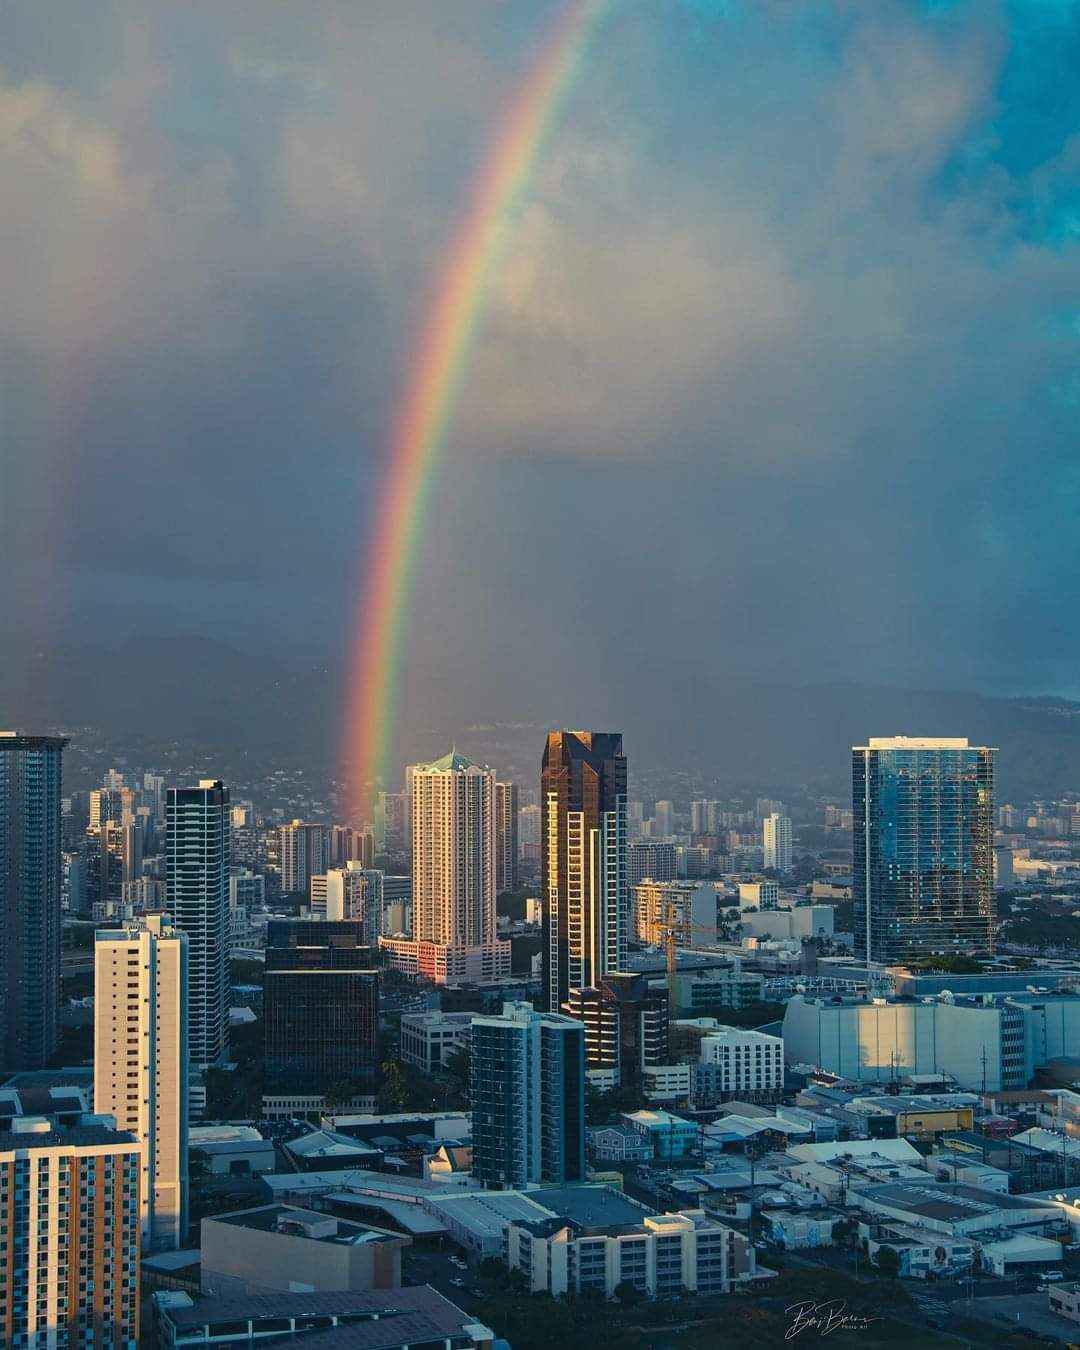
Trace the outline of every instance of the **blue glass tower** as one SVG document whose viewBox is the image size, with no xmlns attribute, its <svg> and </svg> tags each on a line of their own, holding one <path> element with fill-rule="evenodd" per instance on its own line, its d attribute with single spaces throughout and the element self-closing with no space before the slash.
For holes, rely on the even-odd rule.
<svg viewBox="0 0 1080 1350">
<path fill-rule="evenodd" d="M 46 1067 L 59 1044 L 60 972 L 61 803 L 61 760 L 66 738 L 0 733 L 0 1066 L 10 1071 Z"/>
<path fill-rule="evenodd" d="M 870 738 L 867 745 L 853 748 L 854 868 L 854 910 L 857 952 L 869 961 L 892 964 L 940 954 L 986 956 L 993 951 L 993 748 L 970 746 L 966 738 Z"/>
</svg>

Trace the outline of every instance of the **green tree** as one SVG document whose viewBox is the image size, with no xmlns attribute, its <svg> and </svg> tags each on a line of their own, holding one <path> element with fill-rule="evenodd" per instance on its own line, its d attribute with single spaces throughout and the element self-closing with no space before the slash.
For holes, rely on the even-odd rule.
<svg viewBox="0 0 1080 1350">
<path fill-rule="evenodd" d="M 896 1279 L 899 1273 L 900 1263 L 900 1257 L 896 1250 L 887 1244 L 878 1248 L 876 1256 L 876 1264 L 880 1272 L 889 1279 Z"/>
<path fill-rule="evenodd" d="M 456 1086 L 462 1091 L 467 1091 L 469 1086 L 470 1070 L 470 1054 L 467 1046 L 462 1046 L 451 1054 L 446 1061 L 445 1070 L 448 1076 L 453 1079 Z"/>
<path fill-rule="evenodd" d="M 360 1089 L 355 1079 L 349 1078 L 343 1078 L 330 1083 L 323 1092 L 323 1100 L 324 1108 L 332 1115 L 343 1108 L 348 1107 Z"/>
<path fill-rule="evenodd" d="M 623 1280 L 614 1287 L 614 1295 L 624 1307 L 629 1307 L 637 1303 L 640 1297 L 639 1291 L 632 1281 Z"/>
</svg>

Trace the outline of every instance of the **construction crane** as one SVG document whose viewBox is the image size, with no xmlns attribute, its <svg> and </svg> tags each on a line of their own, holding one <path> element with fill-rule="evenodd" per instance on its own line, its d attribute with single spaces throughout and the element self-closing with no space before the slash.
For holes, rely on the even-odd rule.
<svg viewBox="0 0 1080 1350">
<path fill-rule="evenodd" d="M 666 970 L 669 1010 L 675 1009 L 677 948 L 677 938 L 685 934 L 690 935 L 694 933 L 710 934 L 717 941 L 717 925 L 710 926 L 697 924 L 675 917 L 671 897 L 665 897 L 663 920 L 659 926 L 666 959 Z"/>
</svg>

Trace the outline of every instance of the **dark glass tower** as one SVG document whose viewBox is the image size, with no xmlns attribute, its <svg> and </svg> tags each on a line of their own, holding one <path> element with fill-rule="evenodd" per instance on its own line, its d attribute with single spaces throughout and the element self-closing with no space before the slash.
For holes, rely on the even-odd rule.
<svg viewBox="0 0 1080 1350">
<path fill-rule="evenodd" d="M 264 982 L 265 1067 L 280 1088 L 318 1094 L 335 1082 L 352 1077 L 373 1091 L 377 1052 L 379 978 L 376 955 L 366 943 L 365 920 L 309 921 L 274 920 L 268 924 Z"/>
<path fill-rule="evenodd" d="M 993 748 L 970 746 L 965 738 L 891 738 L 871 738 L 866 746 L 853 748 L 854 900 L 857 951 L 869 961 L 891 964 L 938 954 L 985 956 L 993 951 Z"/>
<path fill-rule="evenodd" d="M 166 901 L 176 929 L 187 934 L 189 958 L 189 1049 L 191 1064 L 198 1066 L 218 1065 L 227 1056 L 227 975 L 229 951 L 228 881 L 230 862 L 230 791 L 219 780 L 202 780 L 196 788 L 168 789 L 166 804 Z"/>
<path fill-rule="evenodd" d="M 66 738 L 22 735 L 0 732 L 0 1066 L 10 1071 L 45 1067 L 58 1048 L 60 991 L 61 761 Z"/>
<path fill-rule="evenodd" d="M 548 733 L 541 773 L 541 845 L 543 894 L 543 967 L 544 997 L 549 1011 L 560 1012 L 571 990 L 596 987 L 602 975 L 621 969 L 625 963 L 629 923 L 629 891 L 627 873 L 627 766 L 620 733 L 558 731 Z"/>
</svg>

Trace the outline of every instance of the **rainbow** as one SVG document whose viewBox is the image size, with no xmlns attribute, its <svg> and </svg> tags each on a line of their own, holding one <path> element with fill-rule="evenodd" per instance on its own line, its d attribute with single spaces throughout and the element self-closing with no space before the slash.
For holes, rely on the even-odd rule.
<svg viewBox="0 0 1080 1350">
<path fill-rule="evenodd" d="M 364 570 L 347 714 L 348 773 L 354 810 L 363 811 L 386 774 L 395 724 L 395 703 L 409 602 L 426 511 L 438 459 L 455 408 L 490 282 L 502 257 L 520 203 L 594 29 L 611 0 L 569 0 L 560 9 L 515 98 L 480 171 L 443 266 L 391 428 L 386 466 Z"/>
</svg>

